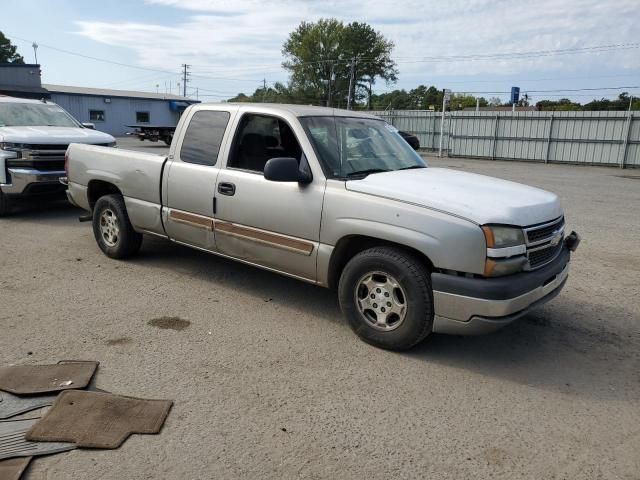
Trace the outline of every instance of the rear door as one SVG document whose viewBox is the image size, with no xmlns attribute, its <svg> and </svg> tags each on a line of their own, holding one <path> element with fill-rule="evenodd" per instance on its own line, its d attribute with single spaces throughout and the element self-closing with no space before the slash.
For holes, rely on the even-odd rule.
<svg viewBox="0 0 640 480">
<path fill-rule="evenodd" d="M 166 196 L 163 214 L 167 234 L 173 240 L 211 251 L 216 251 L 216 246 L 213 223 L 216 180 L 219 173 L 219 161 L 229 136 L 229 126 L 235 113 L 233 107 L 226 109 L 213 109 L 204 107 L 192 110 L 185 126 L 185 133 L 176 132 L 180 139 L 173 152 L 167 168 L 165 188 Z"/>
</svg>

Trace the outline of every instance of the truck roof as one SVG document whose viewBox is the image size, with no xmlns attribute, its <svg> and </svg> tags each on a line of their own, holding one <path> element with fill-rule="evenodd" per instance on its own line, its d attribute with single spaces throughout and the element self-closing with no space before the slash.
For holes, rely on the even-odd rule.
<svg viewBox="0 0 640 480">
<path fill-rule="evenodd" d="M 40 100 L 15 97 L 8 96 L 0 94 L 0 102 L 5 103 L 42 103 L 42 101 Z"/>
<path fill-rule="evenodd" d="M 202 103 L 197 106 L 202 106 L 213 105 L 223 107 L 231 105 L 239 107 L 259 108 L 262 111 L 271 111 L 274 113 L 279 113 L 286 112 L 297 117 L 314 116 L 331 116 L 356 117 L 378 119 L 378 117 L 364 112 L 324 107 L 304 105 L 264 103 L 230 102 L 225 103 Z"/>
</svg>

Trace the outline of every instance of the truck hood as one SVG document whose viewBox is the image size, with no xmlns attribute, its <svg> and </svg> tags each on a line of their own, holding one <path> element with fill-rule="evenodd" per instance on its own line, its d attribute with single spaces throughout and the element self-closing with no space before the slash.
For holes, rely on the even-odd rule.
<svg viewBox="0 0 640 480">
<path fill-rule="evenodd" d="M 545 222 L 561 216 L 563 211 L 558 198 L 555 194 L 536 188 L 517 183 L 482 175 L 439 168 L 429 168 L 372 174 L 363 179 L 346 181 L 346 186 L 348 190 L 409 203 L 455 215 L 467 219 L 480 225 L 493 223 L 526 226 Z"/>
<path fill-rule="evenodd" d="M 59 144 L 82 143 L 88 144 L 107 143 L 116 141 L 111 135 L 91 129 L 85 128 L 42 126 L 13 126 L 11 127 L 0 127 L 0 141 L 13 143 L 34 144 Z"/>
</svg>

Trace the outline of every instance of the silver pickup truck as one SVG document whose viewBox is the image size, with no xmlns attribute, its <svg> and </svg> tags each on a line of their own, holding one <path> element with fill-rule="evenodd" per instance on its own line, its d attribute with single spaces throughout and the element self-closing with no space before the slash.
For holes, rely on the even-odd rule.
<svg viewBox="0 0 640 480">
<path fill-rule="evenodd" d="M 351 327 L 364 340 L 379 347 L 398 350 L 412 347 L 431 333 L 476 334 L 496 330 L 557 295 L 566 283 L 570 253 L 580 243 L 577 234 L 564 235 L 565 218 L 557 196 L 546 191 L 485 176 L 427 166 L 390 124 L 368 114 L 317 107 L 259 104 L 202 104 L 189 107 L 181 118 L 167 157 L 118 149 L 72 144 L 67 151 L 68 198 L 76 205 L 92 213 L 93 229 L 98 245 L 107 256 L 120 259 L 134 254 L 140 249 L 143 234 L 162 236 L 172 241 L 337 290 L 341 307 Z"/>
</svg>

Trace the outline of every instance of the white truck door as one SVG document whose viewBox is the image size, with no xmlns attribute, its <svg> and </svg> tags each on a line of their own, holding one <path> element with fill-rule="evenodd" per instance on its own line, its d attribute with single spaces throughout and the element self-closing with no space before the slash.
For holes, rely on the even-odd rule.
<svg viewBox="0 0 640 480">
<path fill-rule="evenodd" d="M 223 150 L 228 134 L 227 129 L 234 112 L 229 110 L 195 109 L 188 113 L 184 134 L 176 132 L 180 137 L 168 166 L 166 186 L 166 199 L 163 213 L 166 233 L 172 240 L 212 251 L 217 251 L 213 226 L 215 189 L 219 168 L 219 153 Z"/>
<path fill-rule="evenodd" d="M 264 165 L 268 159 L 278 157 L 294 157 L 300 160 L 304 154 L 295 132 L 287 122 L 280 118 L 264 114 L 245 113 L 239 120 L 227 160 L 226 168 L 220 170 L 217 183 L 217 212 L 215 216 L 215 227 L 217 247 L 220 252 L 235 258 L 312 281 L 316 281 L 316 263 L 325 181 L 323 175 L 315 175 L 312 183 L 304 185 L 293 182 L 276 182 L 266 180 L 263 175 Z"/>
</svg>

